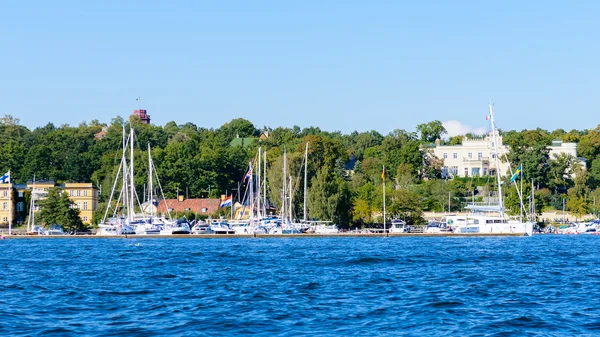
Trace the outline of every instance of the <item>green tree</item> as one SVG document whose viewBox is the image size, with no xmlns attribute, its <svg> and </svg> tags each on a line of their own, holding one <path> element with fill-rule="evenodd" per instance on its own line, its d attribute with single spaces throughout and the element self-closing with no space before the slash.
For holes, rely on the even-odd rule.
<svg viewBox="0 0 600 337">
<path fill-rule="evenodd" d="M 425 142 L 433 142 L 437 139 L 440 139 L 443 135 L 447 133 L 447 132 L 443 125 L 439 120 L 437 120 L 430 122 L 417 125 L 416 129 L 420 134 L 421 140 Z"/>
<path fill-rule="evenodd" d="M 414 192 L 407 190 L 395 190 L 387 197 L 391 201 L 387 211 L 396 217 L 404 220 L 410 225 L 422 225 L 426 222 L 423 217 L 423 212 L 420 206 L 420 196 Z"/>
<path fill-rule="evenodd" d="M 595 129 L 591 130 L 585 135 L 580 138 L 578 145 L 578 149 L 579 155 L 587 159 L 588 165 L 591 165 L 596 158 L 600 155 L 600 124 Z"/>
<path fill-rule="evenodd" d="M 82 230 L 84 226 L 79 216 L 79 210 L 73 207 L 73 203 L 69 198 L 68 194 L 57 187 L 49 189 L 47 198 L 41 200 L 38 204 L 40 208 L 39 219 L 44 225 L 46 227 L 53 225 L 61 225 L 65 230 L 69 232 Z"/>
<path fill-rule="evenodd" d="M 332 220 L 343 226 L 348 226 L 351 207 L 350 193 L 347 182 L 340 177 L 333 175 L 331 167 L 323 167 L 312 180 L 311 186 L 308 191 L 308 210 L 310 218 L 322 220 Z"/>
</svg>

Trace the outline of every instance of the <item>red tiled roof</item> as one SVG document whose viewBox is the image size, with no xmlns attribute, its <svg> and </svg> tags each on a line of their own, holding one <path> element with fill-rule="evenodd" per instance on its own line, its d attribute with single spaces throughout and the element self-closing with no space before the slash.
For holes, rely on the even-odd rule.
<svg viewBox="0 0 600 337">
<path fill-rule="evenodd" d="M 182 201 L 178 201 L 177 199 L 171 199 L 161 200 L 156 211 L 160 213 L 165 213 L 168 211 L 165 207 L 165 201 L 169 209 L 176 212 L 183 212 L 187 210 L 197 214 L 212 214 L 216 212 L 219 208 L 220 204 L 220 199 L 216 198 L 199 198 L 197 199 L 186 199 Z M 204 212 L 201 210 L 205 208 L 207 210 Z"/>
</svg>

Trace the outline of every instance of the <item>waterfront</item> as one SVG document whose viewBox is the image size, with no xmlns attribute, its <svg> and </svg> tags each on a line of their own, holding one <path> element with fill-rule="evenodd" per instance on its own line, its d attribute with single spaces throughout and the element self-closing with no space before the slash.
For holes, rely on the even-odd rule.
<svg viewBox="0 0 600 337">
<path fill-rule="evenodd" d="M 554 335 L 597 334 L 600 329 L 596 319 L 600 302 L 593 294 L 600 284 L 600 268 L 597 263 L 599 236 L 540 235 L 529 238 L 503 237 L 420 237 L 311 238 L 303 240 L 247 238 L 235 240 L 120 239 L 108 240 L 5 240 L 0 242 L 2 287 L 0 293 L 0 335 L 11 335 L 236 335 L 248 333 L 260 335 L 385 335 L 392 334 L 452 336 L 459 335 Z"/>
</svg>

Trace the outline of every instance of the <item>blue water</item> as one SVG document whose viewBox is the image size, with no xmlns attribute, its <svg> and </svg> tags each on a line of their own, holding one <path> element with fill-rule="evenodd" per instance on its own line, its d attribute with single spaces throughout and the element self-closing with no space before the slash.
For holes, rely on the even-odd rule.
<svg viewBox="0 0 600 337">
<path fill-rule="evenodd" d="M 599 258 L 600 236 L 559 236 L 555 235 L 526 238 L 418 238 L 184 239 L 30 239 L 0 241 L 0 335 L 123 335 L 132 336 L 177 335 L 185 336 L 278 335 L 332 336 L 336 335 L 491 336 L 533 336 L 600 335 L 600 267 Z"/>
</svg>

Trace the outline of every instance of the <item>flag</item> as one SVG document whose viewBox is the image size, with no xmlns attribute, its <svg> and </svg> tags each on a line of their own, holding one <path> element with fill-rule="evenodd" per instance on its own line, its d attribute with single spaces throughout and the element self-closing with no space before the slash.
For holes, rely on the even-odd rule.
<svg viewBox="0 0 600 337">
<path fill-rule="evenodd" d="M 9 171 L 0 177 L 0 183 L 10 183 L 10 169 Z"/>
<path fill-rule="evenodd" d="M 382 181 L 385 177 L 385 169 L 383 166 L 381 175 Z"/>
<path fill-rule="evenodd" d="M 248 179 L 252 179 L 252 169 L 249 169 L 249 170 L 246 174 L 244 178 L 244 182 L 245 181 Z"/>
<path fill-rule="evenodd" d="M 141 97 L 139 95 L 137 99 L 136 97 L 136 101 L 141 101 Z"/>
<path fill-rule="evenodd" d="M 522 164 L 520 164 L 511 178 L 511 182 L 514 182 L 518 177 L 521 174 L 522 170 Z"/>
<path fill-rule="evenodd" d="M 220 204 L 220 208 L 221 208 L 233 205 L 232 204 L 232 195 L 231 195 L 222 200 Z"/>
<path fill-rule="evenodd" d="M 490 119 L 490 115 L 487 115 L 485 119 L 488 120 Z"/>
</svg>

